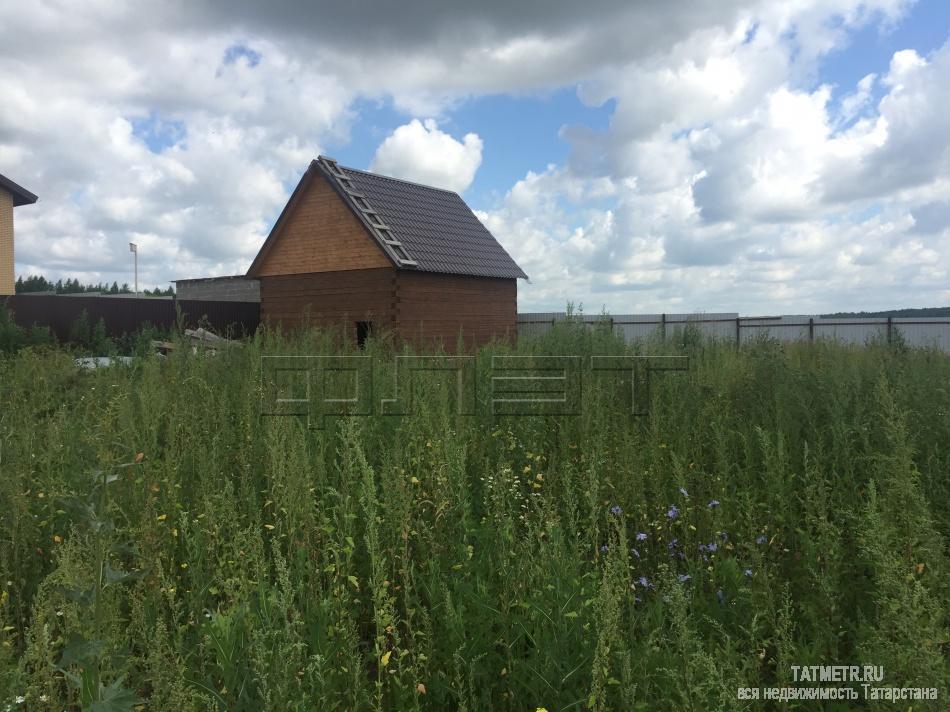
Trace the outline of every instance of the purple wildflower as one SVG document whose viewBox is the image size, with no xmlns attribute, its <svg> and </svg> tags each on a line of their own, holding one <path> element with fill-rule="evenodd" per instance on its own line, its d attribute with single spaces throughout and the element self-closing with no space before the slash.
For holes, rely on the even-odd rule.
<svg viewBox="0 0 950 712">
<path fill-rule="evenodd" d="M 680 583 L 684 583 L 688 582 L 691 578 L 692 577 L 688 574 L 681 574 L 677 576 Z"/>
<path fill-rule="evenodd" d="M 648 578 L 645 576 L 640 576 L 637 581 L 641 587 L 648 588 L 652 588 Z"/>
<path fill-rule="evenodd" d="M 669 509 L 665 515 L 670 519 L 674 519 L 678 517 L 679 513 L 679 509 L 675 505 L 671 505 Z"/>
<path fill-rule="evenodd" d="M 620 506 L 618 505 L 614 505 L 610 510 L 611 514 L 619 516 L 621 513 L 622 515 L 622 510 Z"/>
<path fill-rule="evenodd" d="M 608 545 L 604 544 L 605 545 L 601 545 L 600 549 L 599 549 L 601 553 L 605 553 L 607 552 L 609 548 Z"/>
<path fill-rule="evenodd" d="M 717 500 L 713 499 L 707 504 L 708 508 L 713 509 L 719 506 L 720 502 Z"/>
<path fill-rule="evenodd" d="M 766 543 L 767 539 L 767 538 L 764 534 L 760 534 L 762 535 L 757 536 L 755 540 L 757 544 L 761 545 L 762 544 Z"/>
<path fill-rule="evenodd" d="M 713 553 L 717 551 L 718 550 L 718 546 L 716 542 L 711 542 L 707 545 L 706 549 L 709 553 Z"/>
<path fill-rule="evenodd" d="M 748 568 L 744 570 L 744 574 L 746 577 L 750 577 L 754 574 L 753 573 L 752 569 Z"/>
<path fill-rule="evenodd" d="M 648 537 L 648 535 L 644 532 L 638 532 L 636 535 L 636 540 L 639 541 L 645 541 Z"/>
<path fill-rule="evenodd" d="M 671 550 L 671 551 L 677 547 L 679 543 L 677 538 L 673 538 L 668 544 L 668 549 Z"/>
</svg>

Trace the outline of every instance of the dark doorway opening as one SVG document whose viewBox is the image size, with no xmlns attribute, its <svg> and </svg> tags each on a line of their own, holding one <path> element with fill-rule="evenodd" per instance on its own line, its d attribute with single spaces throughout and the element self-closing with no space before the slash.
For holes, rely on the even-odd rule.
<svg viewBox="0 0 950 712">
<path fill-rule="evenodd" d="M 366 321 L 358 321 L 356 324 L 356 339 L 358 348 L 362 350 L 364 347 L 367 339 L 372 332 L 372 322 Z"/>
</svg>

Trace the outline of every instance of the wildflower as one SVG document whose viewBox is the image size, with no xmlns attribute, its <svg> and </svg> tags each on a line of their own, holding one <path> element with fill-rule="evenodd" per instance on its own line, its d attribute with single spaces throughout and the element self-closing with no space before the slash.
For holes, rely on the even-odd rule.
<svg viewBox="0 0 950 712">
<path fill-rule="evenodd" d="M 673 550 L 678 546 L 678 540 L 677 538 L 673 538 L 668 544 L 668 549 L 672 551 Z"/>
<path fill-rule="evenodd" d="M 686 489 L 680 486 L 679 491 L 685 498 L 689 498 L 689 495 Z"/>
<path fill-rule="evenodd" d="M 636 535 L 636 540 L 639 541 L 643 541 L 647 539 L 648 535 L 644 532 L 638 532 Z"/>
<path fill-rule="evenodd" d="M 639 585 L 645 588 L 650 588 L 652 587 L 649 580 L 646 576 L 640 576 L 637 581 Z"/>
<path fill-rule="evenodd" d="M 692 577 L 688 574 L 679 574 L 678 577 L 679 582 L 682 583 L 688 582 L 691 578 Z"/>
<path fill-rule="evenodd" d="M 22 704 L 25 702 L 26 698 L 23 696 L 16 696 L 15 701 L 16 704 Z"/>
<path fill-rule="evenodd" d="M 601 545 L 600 549 L 599 549 L 601 553 L 605 553 L 608 551 L 609 547 L 605 544 L 603 545 Z"/>
<path fill-rule="evenodd" d="M 548 712 L 548 710 L 546 708 L 542 707 L 537 707 L 535 712 Z"/>
<path fill-rule="evenodd" d="M 752 569 L 748 568 L 744 570 L 744 574 L 746 577 L 750 577 L 754 574 L 753 573 Z"/>
<path fill-rule="evenodd" d="M 636 548 L 631 548 L 631 552 L 636 558 L 640 559 L 641 557 L 640 553 L 639 552 Z"/>
<path fill-rule="evenodd" d="M 720 502 L 718 500 L 712 499 L 707 505 L 708 508 L 713 509 L 719 506 Z"/>
<path fill-rule="evenodd" d="M 666 514 L 667 518 L 674 519 L 678 517 L 679 513 L 679 509 L 675 505 L 671 505 Z"/>
<path fill-rule="evenodd" d="M 622 512 L 622 508 L 618 505 L 614 505 L 610 510 L 611 514 L 619 516 Z"/>
<path fill-rule="evenodd" d="M 724 593 L 721 588 L 716 591 L 716 596 L 718 601 L 720 604 L 724 603 L 725 597 Z"/>
<path fill-rule="evenodd" d="M 760 544 L 764 544 L 767 540 L 767 537 L 763 534 L 757 536 L 755 540 L 757 544 L 762 545 Z"/>
<path fill-rule="evenodd" d="M 162 514 L 157 517 L 157 521 L 164 521 L 167 519 L 167 515 L 166 514 Z"/>
</svg>

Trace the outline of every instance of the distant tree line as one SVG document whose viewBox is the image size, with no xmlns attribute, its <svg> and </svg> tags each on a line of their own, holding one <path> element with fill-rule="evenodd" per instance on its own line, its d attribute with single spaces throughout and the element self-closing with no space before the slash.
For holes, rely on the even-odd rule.
<svg viewBox="0 0 950 712">
<path fill-rule="evenodd" d="M 54 283 L 42 276 L 31 275 L 26 278 L 19 277 L 15 286 L 16 293 L 47 293 L 66 294 L 97 293 L 113 295 L 124 294 L 131 294 L 132 290 L 128 284 L 124 282 L 121 286 L 116 282 L 111 283 L 83 284 L 77 279 L 58 280 Z M 143 296 L 175 296 L 174 288 L 170 286 L 164 290 L 159 288 L 139 290 Z"/>
<path fill-rule="evenodd" d="M 950 316 L 950 307 L 931 307 L 929 308 L 908 308 L 880 311 L 840 312 L 820 315 L 826 318 L 880 318 L 884 317 L 907 318 L 919 318 L 942 317 Z"/>
</svg>

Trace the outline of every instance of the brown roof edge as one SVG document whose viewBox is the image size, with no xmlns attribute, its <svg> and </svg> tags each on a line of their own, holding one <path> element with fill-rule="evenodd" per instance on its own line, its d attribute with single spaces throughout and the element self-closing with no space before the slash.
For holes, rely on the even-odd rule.
<svg viewBox="0 0 950 712">
<path fill-rule="evenodd" d="M 273 247 L 287 217 L 302 195 L 314 174 L 322 176 L 339 196 L 343 202 L 356 216 L 364 226 L 371 237 L 378 243 L 372 231 L 368 228 L 366 219 L 351 201 L 334 178 L 321 164 L 318 158 L 311 161 L 307 169 L 301 178 L 257 255 L 248 270 L 245 276 L 249 278 L 256 278 L 266 256 Z M 379 245 L 384 255 L 392 262 L 394 266 L 398 266 L 386 249 Z"/>
<path fill-rule="evenodd" d="M 303 192 L 305 185 L 309 183 L 309 179 L 316 162 L 311 161 L 281 212 L 259 251 L 244 276 L 251 278 L 257 277 L 264 259 L 276 240 L 276 236 L 283 225 L 287 217 Z"/>
<path fill-rule="evenodd" d="M 405 265 L 401 263 L 392 252 L 393 248 L 387 245 L 381 238 L 374 227 L 367 218 L 365 213 L 357 206 L 353 198 L 326 166 L 328 161 L 334 164 L 340 172 L 348 170 L 339 166 L 336 160 L 327 156 L 319 155 L 317 159 L 311 163 L 311 167 L 315 167 L 338 195 L 343 202 L 364 227 L 367 233 L 396 269 L 405 269 Z"/>
<path fill-rule="evenodd" d="M 38 199 L 37 196 L 11 180 L 0 174 L 0 188 L 4 189 L 13 196 L 13 202 L 14 206 L 18 206 L 35 203 Z"/>
</svg>

